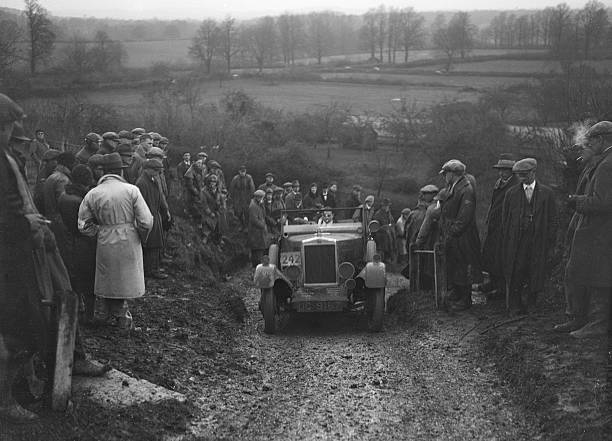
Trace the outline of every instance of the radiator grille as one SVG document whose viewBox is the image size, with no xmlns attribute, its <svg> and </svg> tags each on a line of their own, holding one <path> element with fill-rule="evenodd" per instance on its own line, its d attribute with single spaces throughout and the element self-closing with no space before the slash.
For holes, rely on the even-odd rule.
<svg viewBox="0 0 612 441">
<path fill-rule="evenodd" d="M 327 284 L 336 283 L 337 279 L 336 272 L 336 255 L 335 244 L 319 244 L 304 247 L 304 283 L 309 284 Z"/>
</svg>

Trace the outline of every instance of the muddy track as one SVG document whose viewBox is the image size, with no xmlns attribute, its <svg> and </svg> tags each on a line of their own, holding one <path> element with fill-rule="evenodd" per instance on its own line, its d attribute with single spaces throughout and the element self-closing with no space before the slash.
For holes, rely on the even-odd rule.
<svg viewBox="0 0 612 441">
<path fill-rule="evenodd" d="M 190 429 L 197 439 L 297 440 L 308 439 L 369 439 L 376 440 L 413 439 L 502 440 L 533 439 L 537 432 L 525 414 L 503 397 L 493 370 L 476 363 L 470 338 L 460 339 L 477 321 L 470 313 L 451 317 L 434 312 L 425 313 L 408 322 L 399 321 L 395 316 L 386 315 L 385 332 L 372 334 L 365 331 L 365 319 L 360 313 L 283 316 L 282 331 L 272 336 L 263 333 L 263 321 L 257 307 L 259 292 L 250 288 L 244 298 L 251 316 L 242 329 L 237 350 L 252 373 L 232 374 L 225 383 L 215 385 L 197 400 L 204 414 Z"/>
</svg>

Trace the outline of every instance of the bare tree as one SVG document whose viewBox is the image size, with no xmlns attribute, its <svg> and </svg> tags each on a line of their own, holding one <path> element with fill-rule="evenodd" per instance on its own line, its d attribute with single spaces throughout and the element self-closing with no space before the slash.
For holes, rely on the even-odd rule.
<svg viewBox="0 0 612 441">
<path fill-rule="evenodd" d="M 445 69 L 447 72 L 451 69 L 454 57 L 457 51 L 457 46 L 449 31 L 449 27 L 443 14 L 438 14 L 436 17 L 432 26 L 433 30 L 432 39 L 434 46 L 446 55 L 446 64 Z"/>
<path fill-rule="evenodd" d="M 378 39 L 377 36 L 378 28 L 376 25 L 376 11 L 373 9 L 371 9 L 363 15 L 363 24 L 360 32 L 362 40 L 366 46 L 369 50 L 370 54 L 370 59 L 376 59 L 376 48 Z"/>
<path fill-rule="evenodd" d="M 551 10 L 550 21 L 550 35 L 551 33 L 550 48 L 552 54 L 560 58 L 567 58 L 572 56 L 567 53 L 570 46 L 568 41 L 571 37 L 572 23 L 572 12 L 568 5 L 564 3 L 558 5 Z"/>
<path fill-rule="evenodd" d="M 404 51 L 404 62 L 407 63 L 409 56 L 409 51 L 412 49 L 419 48 L 423 45 L 425 36 L 424 23 L 424 18 L 422 15 L 418 14 L 411 8 L 405 8 L 401 10 L 401 37 L 402 47 Z"/>
<path fill-rule="evenodd" d="M 227 73 L 231 73 L 231 60 L 233 56 L 237 54 L 240 50 L 235 27 L 235 19 L 231 17 L 227 17 L 221 24 L 221 29 L 222 33 L 221 40 L 221 49 L 226 65 Z"/>
<path fill-rule="evenodd" d="M 376 36 L 380 62 L 382 63 L 384 60 L 383 54 L 387 31 L 387 20 L 385 6 L 381 5 L 376 9 L 375 14 L 375 21 L 377 29 Z"/>
<path fill-rule="evenodd" d="M 331 44 L 331 35 L 330 14 L 325 12 L 314 12 L 308 15 L 308 45 L 311 53 L 317 60 L 318 65 L 322 63 L 322 58 L 327 52 Z"/>
<path fill-rule="evenodd" d="M 449 22 L 448 27 L 449 36 L 453 41 L 463 60 L 467 53 L 473 48 L 474 42 L 474 37 L 477 31 L 475 26 L 471 23 L 469 13 L 460 11 L 454 14 Z"/>
<path fill-rule="evenodd" d="M 591 0 L 577 13 L 577 24 L 581 33 L 582 43 L 582 49 L 585 59 L 589 59 L 593 48 L 602 45 L 606 31 L 609 25 L 609 22 L 606 10 L 605 5 L 600 2 L 595 0 Z"/>
<path fill-rule="evenodd" d="M 278 19 L 277 25 L 278 23 L 280 42 L 284 65 L 290 64 L 294 66 L 296 51 L 304 39 L 303 32 L 303 24 L 300 16 L 292 14 L 283 14 Z"/>
<path fill-rule="evenodd" d="M 120 67 L 126 55 L 123 45 L 120 41 L 111 40 L 107 32 L 101 30 L 96 32 L 94 39 L 94 45 L 90 52 L 91 63 L 97 71 L 108 72 Z"/>
<path fill-rule="evenodd" d="M 87 42 L 81 35 L 74 35 L 71 39 L 68 45 L 63 48 L 62 52 L 63 56 L 62 63 L 62 68 L 69 72 L 75 73 L 82 76 L 85 73 L 90 71 L 93 67 L 91 63 L 91 58 Z"/>
<path fill-rule="evenodd" d="M 11 69 L 12 67 L 21 57 L 20 50 L 18 43 L 22 36 L 22 32 L 17 23 L 12 20 L 7 19 L 5 20 L 0 20 L 0 28 L 3 32 L 0 32 L 0 74 L 3 74 Z"/>
<path fill-rule="evenodd" d="M 391 8 L 388 13 L 387 24 L 387 62 L 394 65 L 396 61 L 396 53 L 399 47 L 402 36 L 402 15 L 400 10 L 396 8 Z"/>
<path fill-rule="evenodd" d="M 49 19 L 47 10 L 39 4 L 38 0 L 25 0 L 25 7 L 24 14 L 27 22 L 29 43 L 29 52 L 30 70 L 31 74 L 35 74 L 38 64 L 45 61 L 51 55 L 56 37 L 51 20 Z"/>
<path fill-rule="evenodd" d="M 262 72 L 265 62 L 272 59 L 276 45 L 276 33 L 274 19 L 270 15 L 259 19 L 253 24 L 243 26 L 241 34 L 242 36 L 243 46 L 246 50 L 253 58 L 257 64 L 259 72 Z"/>
<path fill-rule="evenodd" d="M 196 35 L 192 40 L 192 44 L 189 48 L 189 55 L 201 64 L 205 66 L 207 75 L 211 73 L 211 65 L 214 57 L 221 45 L 221 32 L 215 20 L 210 19 L 206 19 L 201 24 Z"/>
</svg>

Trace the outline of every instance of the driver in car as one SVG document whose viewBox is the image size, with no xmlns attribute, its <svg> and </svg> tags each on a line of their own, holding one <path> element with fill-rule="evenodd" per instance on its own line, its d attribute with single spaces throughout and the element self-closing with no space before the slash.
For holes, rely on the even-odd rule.
<svg viewBox="0 0 612 441">
<path fill-rule="evenodd" d="M 317 224 L 319 226 L 321 226 L 330 225 L 334 223 L 334 217 L 332 209 L 329 207 L 324 207 L 322 216 L 318 219 Z"/>
</svg>

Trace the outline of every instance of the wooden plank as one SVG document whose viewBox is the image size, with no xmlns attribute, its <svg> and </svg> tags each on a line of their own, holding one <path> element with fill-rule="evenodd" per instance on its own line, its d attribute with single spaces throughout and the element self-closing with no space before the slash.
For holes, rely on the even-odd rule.
<svg viewBox="0 0 612 441">
<path fill-rule="evenodd" d="M 78 301 L 77 296 L 72 293 L 63 293 L 59 296 L 58 315 L 59 319 L 58 324 L 56 354 L 55 368 L 53 378 L 52 401 L 51 405 L 54 411 L 65 411 L 71 394 L 72 377 L 73 357 L 75 343 L 78 313 Z"/>
</svg>

